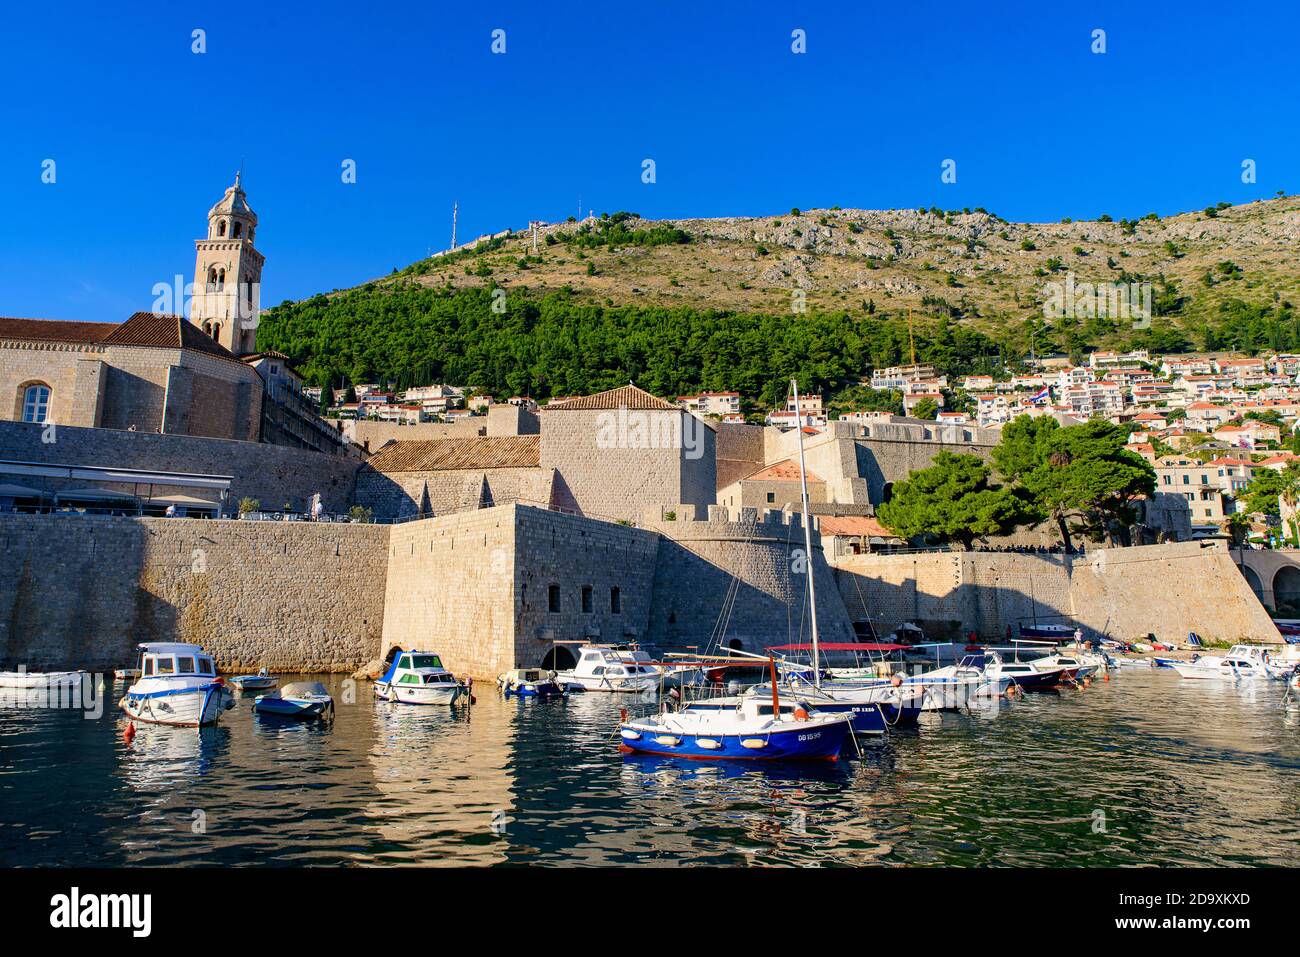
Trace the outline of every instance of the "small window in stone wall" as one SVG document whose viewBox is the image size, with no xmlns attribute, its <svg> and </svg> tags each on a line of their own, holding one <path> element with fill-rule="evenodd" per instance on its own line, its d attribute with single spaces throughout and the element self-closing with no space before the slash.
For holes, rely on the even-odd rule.
<svg viewBox="0 0 1300 957">
<path fill-rule="evenodd" d="M 581 604 L 583 613 L 592 613 L 594 609 L 593 604 L 593 587 L 588 585 L 582 587 L 581 596 Z"/>
<path fill-rule="evenodd" d="M 548 599 L 549 611 L 552 613 L 560 613 L 560 586 L 557 584 L 551 584 L 548 589 Z"/>
<path fill-rule="evenodd" d="M 619 587 L 612 587 L 610 591 L 610 609 L 612 614 L 621 614 L 622 609 L 621 600 L 621 593 Z"/>
</svg>

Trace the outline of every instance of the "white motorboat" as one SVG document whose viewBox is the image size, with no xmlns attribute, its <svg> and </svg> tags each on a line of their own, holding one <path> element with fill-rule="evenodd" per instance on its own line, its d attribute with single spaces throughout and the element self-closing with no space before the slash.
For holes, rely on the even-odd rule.
<svg viewBox="0 0 1300 957">
<path fill-rule="evenodd" d="M 58 690 L 72 689 L 79 686 L 81 682 L 89 678 L 89 674 L 83 670 L 73 671 L 35 672 L 20 669 L 16 671 L 0 672 L 0 688 L 27 690 L 43 689 Z"/>
<path fill-rule="evenodd" d="M 985 670 L 985 657 L 983 653 L 966 655 L 960 663 L 905 677 L 904 684 L 923 687 L 926 691 L 922 711 L 957 710 L 969 706 L 973 699 L 1003 696 L 1013 680 L 1010 676 L 992 675 Z"/>
<path fill-rule="evenodd" d="M 242 675 L 229 678 L 230 683 L 242 692 L 266 691 L 275 687 L 278 683 L 278 677 L 270 675 L 267 667 L 262 667 L 256 675 Z"/>
<path fill-rule="evenodd" d="M 142 644 L 141 677 L 129 687 L 120 702 L 122 708 L 133 720 L 176 726 L 199 727 L 216 723 L 224 712 L 234 707 L 234 694 L 217 674 L 213 659 L 196 644 L 155 642 Z"/>
<path fill-rule="evenodd" d="M 1052 666 L 1040 665 L 1036 662 L 1007 661 L 995 652 L 987 652 L 985 660 L 985 671 L 991 676 L 1010 678 L 1015 685 L 1022 690 L 1031 691 L 1056 689 L 1059 685 L 1071 683 L 1075 676 L 1075 670 L 1065 665 Z"/>
<path fill-rule="evenodd" d="M 454 705 L 467 691 L 467 687 L 443 666 L 439 655 L 433 652 L 410 650 L 396 653 L 386 674 L 374 684 L 375 695 L 383 700 L 395 703 L 419 705 Z"/>
<path fill-rule="evenodd" d="M 568 690 L 620 693 L 642 693 L 655 690 L 660 684 L 662 669 L 654 664 L 646 653 L 610 645 L 586 644 L 579 649 L 579 658 L 573 669 L 557 671 L 555 681 Z"/>
<path fill-rule="evenodd" d="M 1286 678 L 1291 669 L 1272 661 L 1269 649 L 1256 645 L 1234 645 L 1225 656 L 1195 655 L 1188 661 L 1174 663 L 1173 667 L 1181 677 L 1192 679 L 1208 679 L 1219 678 L 1248 680 Z"/>
<path fill-rule="evenodd" d="M 1070 673 L 1071 678 L 1082 679 L 1090 677 L 1098 671 L 1106 662 L 1098 656 L 1087 653 L 1077 654 L 1053 654 L 1034 660 L 1031 664 L 1040 671 L 1056 670 L 1060 669 Z"/>
</svg>

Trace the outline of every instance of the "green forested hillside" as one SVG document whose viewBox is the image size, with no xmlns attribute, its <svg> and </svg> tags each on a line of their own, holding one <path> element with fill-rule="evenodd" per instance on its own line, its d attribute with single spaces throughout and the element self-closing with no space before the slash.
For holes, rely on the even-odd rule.
<svg viewBox="0 0 1300 957">
<path fill-rule="evenodd" d="M 632 381 L 660 395 L 704 389 L 737 391 L 760 405 L 779 399 L 791 374 L 831 396 L 869 375 L 871 368 L 910 360 L 908 317 L 914 328 L 916 357 L 951 375 L 1015 371 L 1030 353 L 1066 352 L 1080 360 L 1090 349 L 1144 347 L 1156 352 L 1300 350 L 1300 324 L 1292 304 L 1300 285 L 1294 250 L 1300 238 L 1300 203 L 1287 198 L 1160 219 L 1013 225 L 982 211 L 791 211 L 790 216 L 649 224 L 630 213 L 543 229 L 536 244 L 522 233 L 416 263 L 358 288 L 275 307 L 263 313 L 258 342 L 290 355 L 314 385 L 382 381 L 404 386 L 442 381 L 479 387 L 496 395 L 584 393 Z M 1077 276 L 1078 282 L 1151 283 L 1154 322 L 1138 330 L 1130 320 L 1091 316 L 1045 318 L 1045 288 Z"/>
<path fill-rule="evenodd" d="M 792 374 L 818 390 L 834 392 L 859 380 L 873 368 L 909 361 L 910 351 L 906 317 L 843 311 L 792 316 L 673 307 L 599 306 L 556 291 L 536 299 L 521 291 L 507 296 L 505 313 L 494 313 L 489 289 L 438 290 L 408 283 L 363 287 L 334 296 L 283 304 L 263 314 L 259 334 L 260 345 L 287 353 L 312 383 L 334 385 L 381 380 L 401 387 L 442 381 L 477 386 L 498 396 L 528 393 L 537 396 L 587 393 L 633 381 L 656 394 L 673 395 L 700 389 L 737 391 L 765 405 L 781 398 Z M 1095 344 L 1142 345 L 1161 351 L 1182 351 L 1193 347 L 1300 350 L 1295 312 L 1288 306 L 1264 307 L 1235 302 L 1214 321 L 1185 332 L 1167 319 L 1156 319 L 1151 330 L 1107 334 L 1091 344 L 1083 324 L 1062 322 L 1053 330 L 1032 319 L 1010 324 L 1000 336 L 988 336 L 950 317 L 916 316 L 913 321 L 917 357 L 952 375 L 1017 367 L 1029 349 L 1029 329 L 1038 328 L 1035 345 L 1040 354 L 1056 348 L 1079 352 Z"/>
</svg>

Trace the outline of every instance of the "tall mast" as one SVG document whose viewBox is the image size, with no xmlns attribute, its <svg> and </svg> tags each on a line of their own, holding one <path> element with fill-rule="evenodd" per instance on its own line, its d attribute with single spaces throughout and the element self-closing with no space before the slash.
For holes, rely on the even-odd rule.
<svg viewBox="0 0 1300 957">
<path fill-rule="evenodd" d="M 792 378 L 791 383 L 794 397 L 801 489 L 802 518 L 804 529 L 806 564 L 811 620 L 812 663 L 814 688 L 820 688 L 819 642 L 811 535 L 811 519 L 804 456 L 802 415 L 797 382 Z"/>
</svg>

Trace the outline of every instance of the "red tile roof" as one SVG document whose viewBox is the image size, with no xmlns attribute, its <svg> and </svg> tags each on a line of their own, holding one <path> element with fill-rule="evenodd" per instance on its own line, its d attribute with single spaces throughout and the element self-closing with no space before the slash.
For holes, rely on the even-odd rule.
<svg viewBox="0 0 1300 957">
<path fill-rule="evenodd" d="M 427 471 L 538 467 L 540 459 L 540 436 L 533 435 L 434 440 L 401 440 L 390 442 L 370 457 L 366 465 L 382 473 Z"/>
<path fill-rule="evenodd" d="M 579 410 L 617 410 L 623 408 L 631 410 L 656 410 L 680 412 L 680 408 L 672 403 L 657 397 L 634 385 L 629 385 L 591 395 L 549 403 L 543 408 L 544 412 Z"/>
<path fill-rule="evenodd" d="M 237 358 L 192 323 L 179 316 L 137 311 L 123 323 L 104 323 L 33 319 L 0 318 L 0 338 L 39 341 L 74 342 L 109 345 L 124 345 L 189 349 L 233 360 Z"/>
<path fill-rule="evenodd" d="M 818 516 L 818 528 L 823 536 L 867 536 L 885 538 L 899 538 L 896 534 L 881 525 L 877 519 L 867 516 Z"/>
<path fill-rule="evenodd" d="M 743 481 L 755 480 L 760 481 L 800 481 L 800 475 L 799 466 L 793 458 L 789 458 L 760 469 L 744 477 Z M 807 478 L 810 484 L 824 481 L 811 472 L 807 472 Z"/>
</svg>

